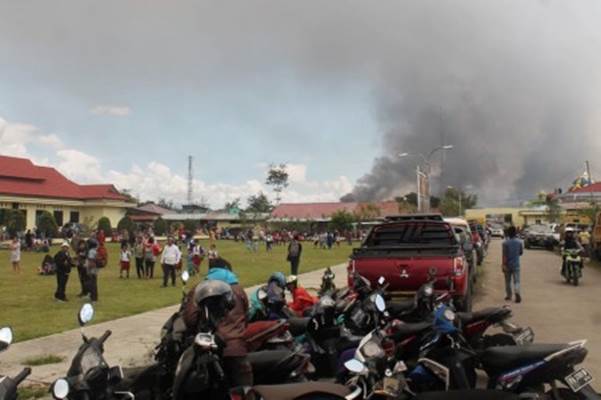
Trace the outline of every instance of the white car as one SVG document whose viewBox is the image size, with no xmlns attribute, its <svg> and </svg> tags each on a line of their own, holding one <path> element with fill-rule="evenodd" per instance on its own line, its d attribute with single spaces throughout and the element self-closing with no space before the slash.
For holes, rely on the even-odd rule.
<svg viewBox="0 0 601 400">
<path fill-rule="evenodd" d="M 491 236 L 494 237 L 499 237 L 503 238 L 504 236 L 504 229 L 501 227 L 492 227 L 490 228 L 491 232 Z"/>
</svg>

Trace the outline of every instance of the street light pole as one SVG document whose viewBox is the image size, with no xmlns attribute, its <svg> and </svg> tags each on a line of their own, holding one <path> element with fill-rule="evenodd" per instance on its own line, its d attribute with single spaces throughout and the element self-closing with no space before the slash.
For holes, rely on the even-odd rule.
<svg viewBox="0 0 601 400">
<path fill-rule="evenodd" d="M 433 149 L 429 152 L 427 157 L 421 153 L 410 153 L 404 152 L 397 155 L 400 158 L 411 156 L 417 156 L 422 159 L 426 167 L 426 171 L 422 171 L 419 167 L 419 163 L 416 171 L 417 175 L 417 189 L 418 211 L 428 211 L 430 206 L 430 188 L 431 158 L 437 151 L 453 149 L 453 145 L 445 145 Z M 424 178 L 425 188 L 422 188 L 422 182 L 421 184 L 422 175 Z M 424 191 L 424 196 L 421 195 L 421 191 Z"/>
</svg>

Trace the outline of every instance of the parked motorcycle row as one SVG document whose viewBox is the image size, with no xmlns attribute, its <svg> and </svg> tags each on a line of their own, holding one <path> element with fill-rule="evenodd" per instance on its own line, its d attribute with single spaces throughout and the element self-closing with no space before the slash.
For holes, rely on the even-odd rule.
<svg viewBox="0 0 601 400">
<path fill-rule="evenodd" d="M 318 302 L 304 318 L 257 321 L 249 324 L 245 337 L 251 352 L 248 357 L 253 369 L 255 386 L 251 388 L 229 387 L 224 371 L 221 350 L 223 346 L 215 332 L 216 323 L 230 310 L 231 290 L 225 282 L 197 288 L 195 293 L 204 291 L 198 304 L 204 323 L 197 334 L 187 333 L 181 313 L 185 304 L 164 324 L 152 364 L 127 370 L 108 364 L 104 357 L 104 344 L 111 334 L 108 330 L 99 339 L 85 336 L 84 326 L 93 320 L 94 310 L 92 304 L 85 304 L 77 315 L 81 326 L 82 343 L 64 377 L 54 382 L 50 390 L 56 400 L 94 400 L 283 399 L 324 400 L 341 399 L 601 399 L 591 386 L 592 376 L 580 366 L 587 354 L 584 340 L 561 344 L 533 344 L 534 332 L 530 328 L 517 326 L 511 322 L 511 310 L 507 306 L 466 313 L 455 312 L 452 297 L 441 288 L 436 269 L 429 270 L 429 282 L 422 286 L 411 301 L 391 301 L 386 291 L 388 285 L 383 277 L 374 285 L 356 273 L 352 278 L 353 288 L 336 289 L 332 271 L 327 269 L 323 275 Z M 17 386 L 32 372 L 27 368 L 14 378 L 0 377 L 0 400 L 17 400 Z M 13 340 L 10 327 L 0 329 L 0 350 L 5 350 Z M 487 389 L 477 389 L 485 380 Z M 188 281 L 188 275 L 184 273 L 181 280 Z"/>
</svg>

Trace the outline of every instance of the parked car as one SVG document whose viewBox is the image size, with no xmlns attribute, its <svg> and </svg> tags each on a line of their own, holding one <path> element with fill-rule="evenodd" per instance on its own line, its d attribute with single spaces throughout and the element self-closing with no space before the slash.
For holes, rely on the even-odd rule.
<svg viewBox="0 0 601 400">
<path fill-rule="evenodd" d="M 477 258 L 478 260 L 477 251 L 472 240 L 472 233 L 469 225 L 467 221 L 461 218 L 445 218 L 444 220 L 452 225 L 458 241 L 462 247 L 467 261 L 469 265 L 469 274 L 473 285 L 476 281 L 477 269 Z"/>
<path fill-rule="evenodd" d="M 534 247 L 544 248 L 550 250 L 554 249 L 554 239 L 553 235 L 554 233 L 550 226 L 546 225 L 539 224 L 535 225 L 529 226 L 527 230 L 524 234 L 524 245 L 527 250 Z"/>
<path fill-rule="evenodd" d="M 503 227 L 498 225 L 493 225 L 495 226 L 490 226 L 490 230 L 492 238 L 493 237 L 498 237 L 503 238 L 504 236 L 504 229 Z"/>
<path fill-rule="evenodd" d="M 389 285 L 387 290 L 394 296 L 413 296 L 421 286 L 430 281 L 433 270 L 436 270 L 435 290 L 449 291 L 459 309 L 465 311 L 471 310 L 472 302 L 472 286 L 469 273 L 469 265 L 461 245 L 458 240 L 452 225 L 437 214 L 401 215 L 373 227 L 360 247 L 354 249 L 348 266 L 349 287 L 353 286 L 352 278 L 355 272 L 366 278 L 375 286 L 380 277 L 384 277 Z"/>
</svg>

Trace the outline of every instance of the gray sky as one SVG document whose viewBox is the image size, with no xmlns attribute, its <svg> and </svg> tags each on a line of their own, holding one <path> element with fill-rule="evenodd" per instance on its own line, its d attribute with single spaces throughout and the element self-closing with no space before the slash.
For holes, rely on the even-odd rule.
<svg viewBox="0 0 601 400">
<path fill-rule="evenodd" d="M 456 147 L 446 155 L 445 174 L 435 181 L 440 187 L 471 185 L 488 204 L 525 197 L 566 184 L 582 171 L 584 159 L 590 157 L 596 170 L 594 155 L 599 154 L 601 51 L 601 4 L 597 1 L 465 1 L 259 1 L 217 2 L 195 1 L 0 1 L 0 116 L 1 120 L 0 153 L 31 156 L 38 161 L 54 165 L 73 178 L 85 181 L 112 181 L 147 198 L 168 197 L 184 200 L 186 155 L 195 155 L 195 192 L 216 204 L 263 189 L 265 164 L 283 161 L 291 163 L 294 177 L 287 200 L 333 200 L 352 190 L 361 199 L 387 198 L 413 189 L 415 159 L 396 159 L 397 152 L 427 152 L 444 141 Z M 440 167 L 438 156 L 432 166 L 438 176 Z"/>
</svg>

